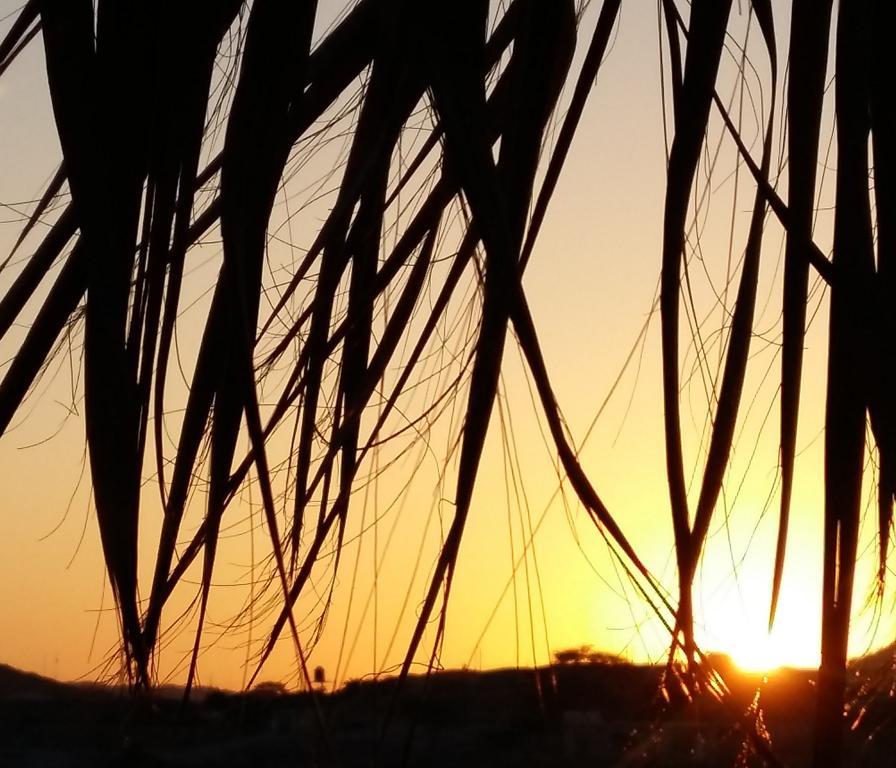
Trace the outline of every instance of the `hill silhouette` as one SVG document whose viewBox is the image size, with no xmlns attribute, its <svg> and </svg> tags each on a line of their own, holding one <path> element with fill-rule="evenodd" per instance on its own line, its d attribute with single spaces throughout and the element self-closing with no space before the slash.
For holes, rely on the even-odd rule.
<svg viewBox="0 0 896 768">
<path fill-rule="evenodd" d="M 20 670 L 0 662 L 0 698 L 35 695 L 40 696 L 57 696 L 70 692 L 70 686 L 55 680 L 29 672 Z"/>
<path fill-rule="evenodd" d="M 398 764 L 406 756 L 410 765 L 535 766 L 705 766 L 762 763 L 744 733 L 758 717 L 772 755 L 788 766 L 806 765 L 814 705 L 815 671 L 784 668 L 768 675 L 742 673 L 722 655 L 711 660 L 731 692 L 725 703 L 708 696 L 691 706 L 661 694 L 664 667 L 613 663 L 572 663 L 537 669 L 453 670 L 409 677 L 396 696 L 397 678 L 352 680 L 334 694 L 278 693 L 272 688 L 242 693 L 206 690 L 201 698 L 182 708 L 171 687 L 157 696 L 133 699 L 116 687 L 62 683 L 0 665 L 0 766 L 188 766 L 331 765 L 357 766 Z M 854 699 L 865 711 L 847 742 L 848 765 L 887 766 L 896 744 L 885 723 L 896 715 L 892 699 L 863 688 L 864 680 L 880 680 L 879 666 L 893 659 L 889 650 L 853 663 Z"/>
</svg>

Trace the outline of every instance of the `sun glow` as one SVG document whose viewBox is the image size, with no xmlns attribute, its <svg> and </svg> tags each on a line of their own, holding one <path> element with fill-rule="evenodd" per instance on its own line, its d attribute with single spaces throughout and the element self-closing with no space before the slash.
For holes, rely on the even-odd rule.
<svg viewBox="0 0 896 768">
<path fill-rule="evenodd" d="M 749 672 L 767 672 L 782 667 L 816 667 L 818 662 L 818 651 L 806 645 L 804 640 L 774 633 L 760 632 L 748 633 L 744 640 L 732 648 L 729 652 L 734 662 L 741 670 Z"/>
<path fill-rule="evenodd" d="M 769 671 L 779 667 L 818 667 L 820 651 L 820 604 L 807 596 L 817 594 L 812 584 L 813 568 L 794 568 L 785 580 L 774 624 L 770 632 L 768 627 L 769 587 L 767 576 L 760 568 L 758 573 L 751 573 L 751 565 L 745 568 L 738 582 L 718 591 L 704 603 L 704 623 L 702 635 L 698 640 L 704 648 L 725 652 L 741 670 L 753 672 Z"/>
</svg>

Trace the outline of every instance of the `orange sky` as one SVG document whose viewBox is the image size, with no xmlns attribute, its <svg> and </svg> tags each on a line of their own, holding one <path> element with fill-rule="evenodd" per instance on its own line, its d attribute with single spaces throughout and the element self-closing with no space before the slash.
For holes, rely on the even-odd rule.
<svg viewBox="0 0 896 768">
<path fill-rule="evenodd" d="M 558 398 L 577 442 L 582 440 L 652 309 L 659 271 L 664 157 L 656 20 L 651 3 L 626 4 L 618 34 L 595 89 L 525 281 Z M 590 523 L 566 491 L 568 509 L 558 494 L 553 455 L 543 442 L 516 347 L 511 344 L 506 355 L 504 414 L 510 414 L 516 451 L 507 459 L 497 412 L 460 558 L 442 663 L 485 667 L 546 662 L 555 649 L 588 644 L 641 661 L 661 658 L 669 638 L 625 582 Z M 790 547 L 776 631 L 769 639 L 765 629 L 775 530 L 777 425 L 775 393 L 778 290 L 782 252 L 780 227 L 768 227 L 757 327 L 765 334 L 755 341 L 750 386 L 757 398 L 744 404 L 742 429 L 723 503 L 717 513 L 697 587 L 699 638 L 705 648 L 725 650 L 747 665 L 810 664 L 817 660 L 821 537 L 821 428 L 824 358 L 824 305 L 810 332 Z M 0 444 L 0 622 L 0 661 L 66 679 L 90 673 L 115 644 L 116 628 L 94 521 L 88 509 L 88 476 L 83 477 L 83 423 L 69 408 L 79 400 L 78 372 L 63 355 Z M 443 463 L 449 432 L 441 427 L 367 491 L 366 502 L 357 504 L 326 629 L 312 657 L 336 681 L 390 668 L 400 661 L 434 559 L 440 528 L 450 518 L 453 465 Z M 650 567 L 671 588 L 675 580 L 664 472 L 657 316 L 580 456 L 593 482 Z M 0 254 L 17 235 L 17 203 L 34 197 L 59 160 L 39 48 L 35 44 L 0 82 L 0 148 L 6 161 L 0 183 Z M 265 548 L 257 501 L 247 494 L 227 512 L 236 534 L 223 540 L 206 639 L 215 642 L 200 662 L 201 682 L 236 687 L 244 682 L 247 639 L 257 643 L 266 625 L 262 617 L 227 633 L 218 632 L 252 595 L 250 561 Z M 712 287 L 724 284 L 733 209 L 736 267 L 751 195 L 743 174 L 734 201 L 733 156 L 726 145 L 711 182 L 711 206 L 698 215 L 704 264 L 693 264 L 692 277 L 709 368 L 717 368 L 724 313 L 714 304 Z M 684 404 L 687 459 L 699 471 L 707 395 L 700 376 L 685 377 Z M 859 570 L 854 652 L 891 639 L 893 626 L 881 626 L 874 642 L 869 631 L 875 615 L 866 607 L 874 548 Z M 180 680 L 193 633 L 183 631 L 162 650 L 160 672 Z M 149 572 L 160 511 L 152 483 L 145 490 L 143 573 Z M 283 640 L 261 679 L 293 676 L 294 655 Z M 202 302 L 182 322 L 179 339 L 186 359 L 200 329 Z M 191 288 L 199 298 L 215 274 L 215 248 L 208 247 L 209 261 L 193 275 Z M 186 584 L 165 614 L 172 620 L 195 592 Z M 412 466 L 417 476 L 401 504 L 390 507 Z M 694 349 L 684 342 L 683 370 L 696 372 Z M 16 340 L 0 343 L 0 365 L 10 357 Z M 830 220 L 819 220 L 819 243 L 824 249 Z M 594 8 L 582 22 L 585 35 L 594 27 Z M 873 544 L 874 526 L 868 523 L 861 542 Z M 311 593 L 297 612 L 315 610 Z M 292 231 L 294 240 L 310 242 L 309 232 Z M 0 18 L 18 5 L 2 0 Z M 322 11 L 332 15 L 340 2 L 332 0 Z"/>
</svg>

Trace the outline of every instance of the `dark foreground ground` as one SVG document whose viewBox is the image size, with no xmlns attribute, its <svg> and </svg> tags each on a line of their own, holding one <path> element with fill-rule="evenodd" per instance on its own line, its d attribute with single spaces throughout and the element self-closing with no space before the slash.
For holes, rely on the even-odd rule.
<svg viewBox="0 0 896 768">
<path fill-rule="evenodd" d="M 183 711 L 174 697 L 135 703 L 112 688 L 64 685 L 0 666 L 0 764 L 1 768 L 115 766 L 180 767 L 277 766 L 606 766 L 740 766 L 765 764 L 745 733 L 756 720 L 754 703 L 758 691 L 761 714 L 757 730 L 768 734 L 764 743 L 784 766 L 806 766 L 813 709 L 813 674 L 798 670 L 782 670 L 767 678 L 743 675 L 718 662 L 732 692 L 724 704 L 709 699 L 691 704 L 659 696 L 662 668 L 616 664 L 572 664 L 541 670 L 456 671 L 411 679 L 396 699 L 394 680 L 353 682 L 334 695 L 282 694 L 207 692 Z M 854 725 L 847 738 L 847 765 L 892 767 L 896 753 L 896 703 L 892 691 L 892 656 L 879 655 L 855 667 L 850 718 Z M 382 734 L 383 721 L 392 707 L 391 725 Z"/>
</svg>

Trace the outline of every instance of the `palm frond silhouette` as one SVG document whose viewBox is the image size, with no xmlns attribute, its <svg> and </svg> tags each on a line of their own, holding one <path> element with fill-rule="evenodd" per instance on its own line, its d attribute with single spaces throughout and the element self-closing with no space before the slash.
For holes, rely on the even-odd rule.
<svg viewBox="0 0 896 768">
<path fill-rule="evenodd" d="M 763 39 L 769 103 L 755 157 L 717 89 L 732 22 L 732 0 L 699 0 L 658 2 L 672 119 L 663 215 L 660 299 L 666 466 L 678 578 L 678 600 L 668 599 L 581 466 L 551 385 L 522 278 L 624 3 L 604 0 L 589 36 L 579 21 L 588 4 L 570 0 L 358 1 L 315 43 L 318 2 L 27 0 L 0 45 L 0 76 L 27 45 L 42 37 L 53 111 L 64 160 L 23 227 L 13 251 L 34 248 L 0 297 L 0 339 L 23 320 L 29 324 L 0 381 L 0 433 L 7 429 L 68 328 L 83 326 L 84 416 L 97 521 L 121 628 L 121 651 L 129 678 L 139 688 L 152 686 L 168 601 L 191 565 L 201 559 L 198 615 L 187 689 L 194 680 L 225 510 L 254 474 L 273 556 L 271 578 L 279 592 L 256 674 L 285 630 L 306 658 L 294 609 L 323 553 L 333 548 L 335 578 L 364 461 L 397 430 L 395 418 L 425 372 L 449 309 L 475 279 L 476 321 L 452 378 L 429 391 L 418 421 L 452 401 L 461 409 L 454 508 L 400 667 L 406 676 L 435 617 L 437 647 L 496 399 L 508 333 L 513 333 L 527 363 L 561 465 L 584 508 L 671 633 L 672 655 L 684 654 L 686 686 L 701 689 L 706 675 L 694 637 L 693 585 L 730 461 L 747 380 L 766 225 L 771 215 L 786 229 L 782 298 L 780 390 L 780 518 L 768 619 L 774 622 L 782 581 L 793 485 L 810 275 L 821 275 L 831 296 L 825 428 L 823 622 L 814 765 L 838 765 L 842 738 L 846 667 L 868 424 L 878 459 L 879 580 L 885 580 L 896 479 L 893 340 L 894 106 L 888 90 L 893 55 L 882 3 L 793 0 L 790 5 L 751 0 L 748 11 Z M 695 500 L 689 498 L 681 424 L 681 306 L 695 181 L 713 120 L 720 120 L 756 187 L 721 377 L 714 389 L 710 438 Z M 272 218 L 281 189 L 319 181 L 302 176 L 319 140 L 344 117 L 346 150 L 327 178 L 334 193 L 310 245 L 269 296 L 264 292 Z M 187 265 L 208 236 L 219 238 L 222 255 L 171 456 L 166 449 L 166 407 Z M 834 72 L 837 155 L 835 229 L 831 258 L 812 240 L 827 78 Z M 138 583 L 141 484 L 154 473 L 164 511 L 149 585 Z M 204 520 L 181 551 L 186 511 L 199 482 L 206 483 Z M 787 194 L 778 192 L 772 170 L 781 115 L 786 129 Z M 779 69 L 776 22 L 789 10 L 787 60 Z M 408 163 L 402 141 L 411 130 L 422 134 Z M 571 66 L 579 38 L 588 44 L 580 68 Z M 274 437 L 282 427 L 293 432 L 286 451 Z M 783 106 L 778 104 L 779 72 L 787 67 Z M 49 217 L 52 226 L 38 239 L 34 224 Z M 833 26 L 837 28 L 832 65 L 827 54 Z M 25 308 L 40 295 L 33 317 Z"/>
</svg>

